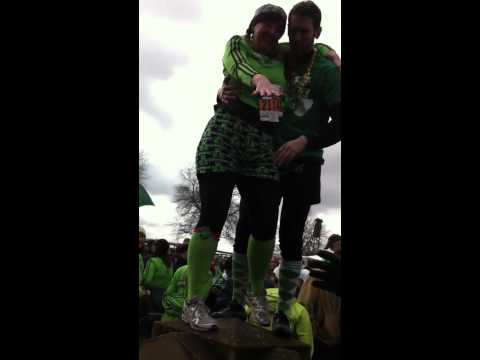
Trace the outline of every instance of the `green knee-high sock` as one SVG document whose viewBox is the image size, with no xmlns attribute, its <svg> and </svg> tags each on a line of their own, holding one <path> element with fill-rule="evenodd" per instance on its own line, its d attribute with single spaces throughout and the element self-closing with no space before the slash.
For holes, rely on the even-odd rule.
<svg viewBox="0 0 480 360">
<path fill-rule="evenodd" d="M 241 254 L 234 252 L 232 260 L 232 272 L 233 288 L 233 292 L 232 299 L 242 305 L 245 305 L 244 295 L 247 291 L 248 283 L 248 263 L 246 254 Z"/>
<path fill-rule="evenodd" d="M 205 300 L 211 287 L 210 279 L 208 273 L 210 268 L 210 264 L 218 246 L 218 242 L 207 227 L 199 229 L 193 234 L 189 243 L 187 260 L 188 268 L 187 267 L 188 275 L 188 294 L 187 299 L 189 300 L 196 295 Z"/>
<path fill-rule="evenodd" d="M 250 282 L 252 291 L 255 296 L 262 295 L 264 294 L 264 283 L 266 275 L 268 271 L 270 261 L 273 254 L 274 246 L 274 239 L 263 241 L 258 241 L 250 235 L 247 252 Z"/>
<path fill-rule="evenodd" d="M 280 267 L 279 276 L 279 295 L 278 310 L 283 312 L 284 314 L 288 314 L 294 301 L 296 289 L 301 270 L 302 262 L 300 261 L 286 261 L 282 260 Z"/>
</svg>

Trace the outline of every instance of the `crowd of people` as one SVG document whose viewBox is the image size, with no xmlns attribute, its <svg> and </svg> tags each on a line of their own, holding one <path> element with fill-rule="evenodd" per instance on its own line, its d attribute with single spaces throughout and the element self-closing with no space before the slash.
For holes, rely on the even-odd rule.
<svg viewBox="0 0 480 360">
<path fill-rule="evenodd" d="M 281 7 L 270 4 L 263 5 L 255 11 L 245 35 L 235 35 L 227 42 L 223 58 L 223 73 L 225 78 L 218 94 L 213 116 L 208 122 L 197 147 L 196 166 L 201 206 L 199 220 L 183 250 L 183 256 L 171 259 L 167 240 L 158 240 L 148 262 L 140 261 L 140 293 L 143 307 L 161 314 L 163 320 L 179 318 L 196 331 L 217 331 L 217 318 L 235 318 L 271 329 L 275 335 L 285 337 L 293 336 L 309 344 L 313 358 L 338 354 L 340 339 L 340 235 L 330 236 L 328 250 L 319 253 L 326 261 L 313 261 L 305 268 L 302 253 L 304 227 L 311 205 L 320 203 L 320 182 L 324 148 L 340 142 L 341 106 L 341 62 L 335 51 L 326 45 L 314 42 L 320 36 L 322 13 L 313 1 L 301 1 L 292 8 L 288 15 Z M 236 185 L 241 195 L 240 213 L 231 260 L 219 263 L 215 261 L 218 243 L 229 209 L 233 190 Z M 279 221 L 280 260 L 273 258 L 276 230 Z M 278 43 L 287 29 L 289 43 Z"/>
<path fill-rule="evenodd" d="M 319 262 L 306 257 L 302 263 L 301 275 L 297 280 L 294 299 L 287 314 L 291 336 L 310 346 L 312 359 L 337 359 L 339 355 L 341 295 L 338 277 L 326 264 L 339 267 L 341 252 L 341 237 L 335 234 L 329 237 L 325 250 L 318 252 L 325 261 Z M 164 239 L 152 241 L 148 250 L 145 246 L 147 232 L 140 226 L 139 233 L 139 257 L 140 331 L 141 337 L 151 337 L 153 320 L 162 321 L 181 320 L 183 308 L 188 295 L 188 266 L 185 260 L 189 239 L 185 239 L 183 243 L 173 247 Z M 228 308 L 233 295 L 232 256 L 215 256 L 207 273 L 209 281 L 203 290 L 207 294 L 205 304 L 210 315 Z M 269 324 L 260 324 L 253 315 L 252 308 L 249 304 L 244 304 L 244 315 L 241 319 L 255 326 L 261 326 L 272 332 L 273 319 L 278 308 L 280 271 L 282 258 L 274 255 L 269 264 L 269 268 L 263 282 L 266 293 L 267 308 Z"/>
</svg>

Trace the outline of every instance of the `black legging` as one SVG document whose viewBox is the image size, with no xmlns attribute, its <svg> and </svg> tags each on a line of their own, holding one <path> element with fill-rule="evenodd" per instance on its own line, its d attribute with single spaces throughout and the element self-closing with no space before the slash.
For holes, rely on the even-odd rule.
<svg viewBox="0 0 480 360">
<path fill-rule="evenodd" d="M 305 164 L 302 172 L 297 174 L 293 173 L 281 177 L 281 195 L 283 199 L 279 233 L 281 256 L 286 261 L 302 261 L 303 234 L 305 224 L 311 205 L 320 202 L 320 173 L 321 165 L 316 163 L 314 164 Z M 236 235 L 234 247 L 235 252 L 241 254 L 246 254 L 247 250 L 251 224 L 251 217 L 247 210 L 247 204 L 248 200 L 242 197 L 240 208 L 240 215 L 236 230 Z"/>
<path fill-rule="evenodd" d="M 273 239 L 275 236 L 278 214 L 278 208 L 280 200 L 280 186 L 278 182 L 269 179 L 241 176 L 228 173 L 210 173 L 208 174 L 197 174 L 200 187 L 201 211 L 200 217 L 197 227 L 208 227 L 215 235 L 219 237 L 227 217 L 231 201 L 232 194 L 235 184 L 237 186 L 242 198 L 246 200 L 249 205 L 245 207 L 245 211 L 252 220 L 250 233 L 259 241 L 265 241 Z"/>
</svg>

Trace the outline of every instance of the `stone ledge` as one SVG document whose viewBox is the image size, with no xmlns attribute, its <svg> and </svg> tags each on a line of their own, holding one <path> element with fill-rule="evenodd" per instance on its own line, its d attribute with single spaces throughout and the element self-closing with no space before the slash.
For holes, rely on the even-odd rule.
<svg viewBox="0 0 480 360">
<path fill-rule="evenodd" d="M 174 359 L 178 357 L 170 357 L 165 354 L 167 339 L 171 344 L 172 355 L 181 356 L 177 359 L 228 360 L 252 360 L 261 359 L 310 360 L 310 350 L 307 345 L 295 339 L 287 339 L 276 337 L 270 331 L 246 323 L 236 319 L 217 319 L 219 330 L 210 332 L 199 332 L 191 330 L 187 324 L 180 320 L 165 322 L 155 322 L 153 329 L 154 338 L 144 343 L 143 356 L 140 360 Z"/>
</svg>

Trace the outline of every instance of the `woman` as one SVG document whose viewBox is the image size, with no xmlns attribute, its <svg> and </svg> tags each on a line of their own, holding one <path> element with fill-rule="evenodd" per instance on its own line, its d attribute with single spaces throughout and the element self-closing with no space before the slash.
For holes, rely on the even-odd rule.
<svg viewBox="0 0 480 360">
<path fill-rule="evenodd" d="M 154 246 L 154 254 L 148 261 L 144 272 L 143 281 L 144 287 L 150 290 L 153 305 L 156 311 L 163 312 L 162 301 L 163 294 L 167 288 L 172 277 L 172 266 L 169 254 L 169 243 L 164 239 L 159 239 Z"/>
<path fill-rule="evenodd" d="M 252 234 L 249 239 L 247 255 L 244 260 L 248 265 L 252 294 L 246 300 L 251 305 L 254 318 L 262 325 L 269 325 L 268 310 L 263 283 L 273 251 L 279 200 L 279 175 L 273 161 L 274 151 L 273 133 L 281 112 L 277 101 L 271 102 L 276 107 L 270 108 L 264 122 L 259 116 L 259 96 L 280 96 L 286 87 L 283 64 L 277 43 L 285 31 L 287 16 L 281 7 L 266 4 L 256 11 L 245 36 L 234 36 L 227 44 L 223 60 L 224 72 L 240 89 L 239 100 L 227 106 L 215 106 L 215 114 L 209 122 L 198 145 L 196 159 L 197 175 L 200 187 L 201 209 L 200 219 L 191 238 L 188 253 L 188 296 L 183 309 L 182 318 L 193 330 L 208 331 L 217 328 L 215 320 L 210 317 L 204 302 L 208 294 L 204 286 L 208 281 L 208 268 L 217 248 L 219 238 L 228 213 L 233 189 L 236 184 L 242 197 L 248 199 L 248 211 L 252 219 Z"/>
</svg>

